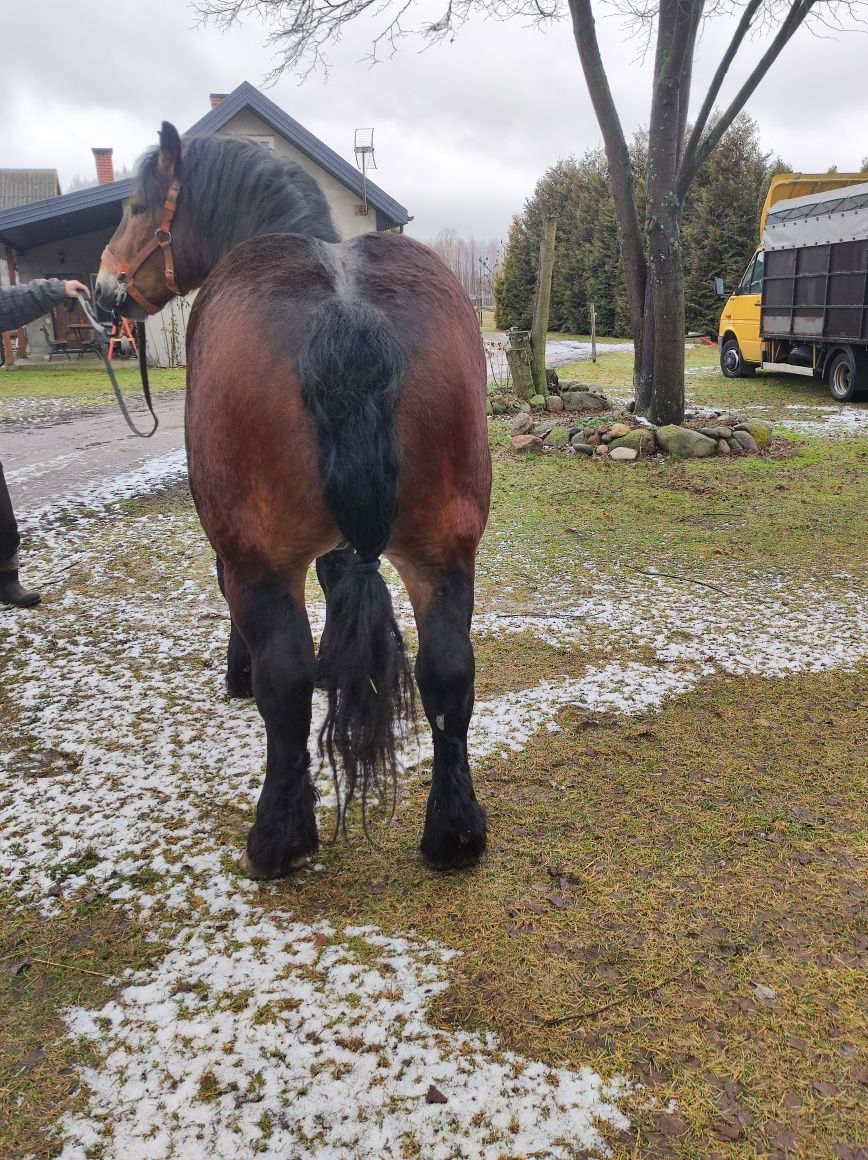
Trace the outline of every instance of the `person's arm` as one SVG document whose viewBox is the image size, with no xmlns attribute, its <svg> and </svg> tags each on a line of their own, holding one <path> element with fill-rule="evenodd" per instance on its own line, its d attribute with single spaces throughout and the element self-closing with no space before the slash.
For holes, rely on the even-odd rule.
<svg viewBox="0 0 868 1160">
<path fill-rule="evenodd" d="M 48 313 L 53 305 L 67 297 L 74 298 L 78 290 L 89 293 L 84 285 L 74 280 L 62 281 L 58 279 L 39 279 L 25 284 L 6 287 L 0 287 L 0 332 L 14 330 L 43 315 Z"/>
</svg>

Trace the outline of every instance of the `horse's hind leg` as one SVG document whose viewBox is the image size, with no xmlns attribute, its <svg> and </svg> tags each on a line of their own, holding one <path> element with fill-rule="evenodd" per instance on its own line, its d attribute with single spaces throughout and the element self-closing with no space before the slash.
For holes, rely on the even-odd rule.
<svg viewBox="0 0 868 1160">
<path fill-rule="evenodd" d="M 308 747 L 315 668 L 313 644 L 303 601 L 305 568 L 288 580 L 272 576 L 253 584 L 237 585 L 227 570 L 227 594 L 231 609 L 250 649 L 253 692 L 267 731 L 267 757 L 266 776 L 257 807 L 256 821 L 248 835 L 247 852 L 241 867 L 253 878 L 279 877 L 298 867 L 319 846 L 314 807 L 317 795 L 310 776 Z"/>
<path fill-rule="evenodd" d="M 432 782 L 420 852 L 434 868 L 447 869 L 474 865 L 482 855 L 486 845 L 486 814 L 476 801 L 467 754 L 467 733 L 473 709 L 475 662 L 469 634 L 473 603 L 473 574 L 471 566 L 434 573 L 427 567 L 423 572 L 402 565 L 400 569 L 413 603 L 419 635 L 419 649 L 416 664 L 416 678 L 433 737 L 434 757 Z"/>
<path fill-rule="evenodd" d="M 227 695 L 231 698 L 249 698 L 253 696 L 250 653 L 234 621 L 230 615 L 230 634 L 227 652 L 226 685 Z M 222 559 L 218 556 L 216 560 L 216 570 L 219 588 L 225 599 L 224 567 Z"/>
</svg>

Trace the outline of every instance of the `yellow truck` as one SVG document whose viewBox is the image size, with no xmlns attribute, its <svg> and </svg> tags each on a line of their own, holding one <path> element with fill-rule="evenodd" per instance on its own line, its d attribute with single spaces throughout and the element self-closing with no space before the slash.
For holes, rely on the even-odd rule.
<svg viewBox="0 0 868 1160">
<path fill-rule="evenodd" d="M 826 380 L 832 398 L 843 403 L 868 392 L 868 174 L 780 174 L 773 177 L 761 216 L 761 242 L 740 283 L 727 300 L 719 324 L 720 366 L 726 377 L 750 376 L 758 369 L 804 375 Z M 722 279 L 715 279 L 718 295 L 725 296 Z"/>
</svg>

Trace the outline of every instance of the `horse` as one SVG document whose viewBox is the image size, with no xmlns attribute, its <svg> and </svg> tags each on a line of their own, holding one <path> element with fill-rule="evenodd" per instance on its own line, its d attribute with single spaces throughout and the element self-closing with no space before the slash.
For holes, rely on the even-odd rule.
<svg viewBox="0 0 868 1160">
<path fill-rule="evenodd" d="M 281 878 L 306 863 L 319 844 L 309 749 L 314 683 L 322 682 L 329 701 L 318 750 L 341 783 L 343 813 L 360 786 L 363 812 L 368 796 L 395 786 L 399 732 L 414 703 L 413 673 L 380 565 L 383 556 L 395 567 L 409 595 L 419 636 L 414 675 L 433 740 L 433 771 L 419 851 L 427 865 L 444 871 L 476 865 L 486 849 L 487 817 L 475 794 L 466 746 L 474 699 L 475 660 L 470 637 L 476 554 L 488 518 L 491 484 L 485 361 L 476 315 L 460 283 L 429 248 L 401 234 L 373 232 L 341 242 L 321 190 L 301 166 L 235 136 L 194 137 L 182 142 L 174 126 L 163 121 L 157 146 L 143 156 L 120 224 L 103 253 L 95 291 L 100 304 L 139 321 L 177 295 L 199 288 L 188 324 L 185 428 L 190 488 L 202 526 L 217 555 L 219 583 L 232 615 L 226 689 L 254 697 L 267 731 L 266 772 L 241 867 L 251 878 Z M 313 561 L 326 596 L 326 620 L 317 660 L 305 604 L 305 579 Z"/>
</svg>

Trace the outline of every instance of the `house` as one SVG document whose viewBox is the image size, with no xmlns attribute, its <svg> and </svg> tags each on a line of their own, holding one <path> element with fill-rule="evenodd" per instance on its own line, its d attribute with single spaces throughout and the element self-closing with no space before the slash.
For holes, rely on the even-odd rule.
<svg viewBox="0 0 868 1160">
<path fill-rule="evenodd" d="M 56 181 L 38 187 L 43 196 L 11 205 L 0 204 L 0 262 L 0 283 L 43 277 L 76 278 L 90 285 L 98 272 L 101 253 L 122 217 L 123 203 L 131 191 L 132 179 L 114 181 L 111 149 L 94 148 L 98 184 L 61 196 Z M 210 110 L 183 135 L 234 134 L 251 139 L 298 162 L 316 179 L 327 199 L 338 231 L 346 238 L 379 230 L 400 230 L 410 219 L 406 209 L 270 100 L 246 81 L 229 94 L 210 94 Z M 175 300 L 148 321 L 149 360 L 164 367 L 184 363 L 184 336 L 191 297 Z M 26 328 L 31 357 L 41 359 L 49 350 L 41 329 L 44 318 Z M 35 179 L 29 185 L 22 179 L 7 178 L 11 196 L 36 188 Z M 55 316 L 60 330 L 76 319 L 62 311 Z M 0 174 L 50 173 L 55 171 L 0 170 Z"/>
</svg>

